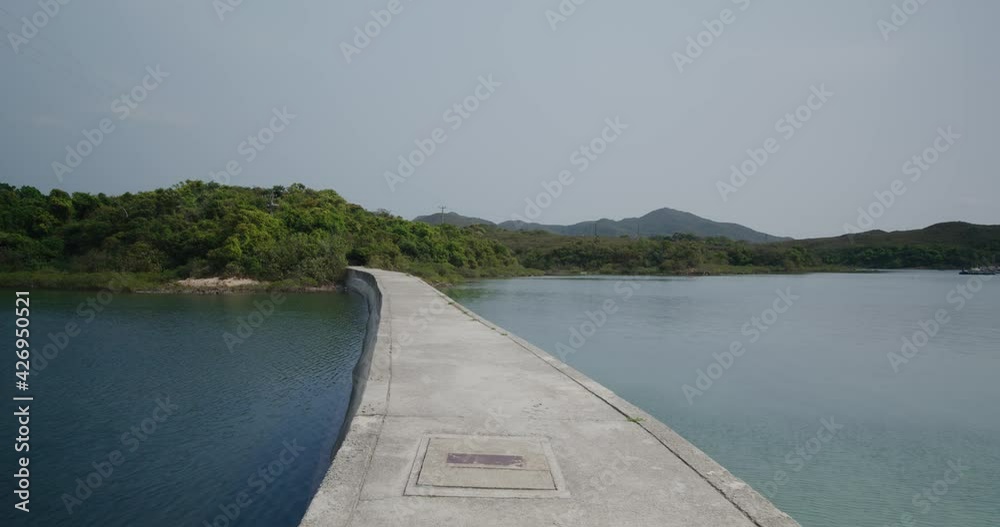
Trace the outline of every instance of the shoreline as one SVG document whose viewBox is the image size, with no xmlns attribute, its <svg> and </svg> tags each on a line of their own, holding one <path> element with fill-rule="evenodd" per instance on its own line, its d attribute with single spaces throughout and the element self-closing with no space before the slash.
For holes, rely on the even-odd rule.
<svg viewBox="0 0 1000 527">
<path fill-rule="evenodd" d="M 73 273 L 40 271 L 26 272 L 0 273 L 0 288 L 63 291 L 88 291 L 111 290 L 117 292 L 139 294 L 181 294 L 202 295 L 257 294 L 275 291 L 287 293 L 325 293 L 346 291 L 346 286 L 341 283 L 314 284 L 293 280 L 283 280 L 273 282 L 231 277 L 227 278 L 217 277 L 197 279 L 174 279 L 151 273 L 121 273 L 117 272 Z"/>
<path fill-rule="evenodd" d="M 287 283 L 259 281 L 246 278 L 229 278 L 213 277 L 211 278 L 194 279 L 190 278 L 172 281 L 159 288 L 134 291 L 141 294 L 190 294 L 209 295 L 232 294 L 252 294 L 270 292 L 295 293 L 313 293 L 342 292 L 346 291 L 345 286 L 334 283 L 311 286 L 299 284 L 295 285 Z"/>
<path fill-rule="evenodd" d="M 159 274 L 106 272 L 90 273 L 70 273 L 47 271 L 31 272 L 0 272 L 0 288 L 67 291 L 93 291 L 105 289 L 115 289 L 121 292 L 140 294 L 195 294 L 199 295 L 252 294 L 276 291 L 287 293 L 338 293 L 347 291 L 346 283 L 338 282 L 323 284 L 304 283 L 297 280 L 289 279 L 271 282 L 245 278 L 227 277 L 216 277 L 196 279 L 168 279 Z M 466 278 L 453 282 L 440 282 L 412 273 L 407 273 L 425 280 L 438 290 L 445 290 L 468 281 L 514 278 L 557 278 L 602 276 L 665 277 L 714 277 L 825 274 L 874 274 L 899 271 L 937 271 L 958 273 L 962 269 L 941 269 L 919 268 L 884 269 L 823 268 L 790 270 L 722 268 L 663 273 L 580 271 L 565 270 L 546 272 L 528 269 L 522 274 L 507 274 Z"/>
</svg>

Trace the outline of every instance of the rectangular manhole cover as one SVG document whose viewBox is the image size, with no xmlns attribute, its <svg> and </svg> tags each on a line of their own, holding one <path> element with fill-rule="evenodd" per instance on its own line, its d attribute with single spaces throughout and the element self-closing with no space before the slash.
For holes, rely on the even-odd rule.
<svg viewBox="0 0 1000 527">
<path fill-rule="evenodd" d="M 547 439 L 534 437 L 450 436 L 439 435 L 422 438 L 405 495 L 526 498 L 535 497 L 567 497 L 565 486 Z"/>
<path fill-rule="evenodd" d="M 455 465 L 506 468 L 524 468 L 524 460 L 523 456 L 483 454 L 469 454 L 449 453 L 447 459 L 448 465 Z"/>
</svg>

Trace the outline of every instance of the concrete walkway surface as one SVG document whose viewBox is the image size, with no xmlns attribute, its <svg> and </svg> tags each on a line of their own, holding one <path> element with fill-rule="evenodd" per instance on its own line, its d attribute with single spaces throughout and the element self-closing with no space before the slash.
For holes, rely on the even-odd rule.
<svg viewBox="0 0 1000 527">
<path fill-rule="evenodd" d="M 355 396 L 339 450 L 301 525 L 310 527 L 383 526 L 527 526 L 790 527 L 799 525 L 759 494 L 657 420 L 545 352 L 472 313 L 417 278 L 396 272 L 351 268 L 348 287 L 367 297 L 372 320 L 356 379 Z"/>
</svg>

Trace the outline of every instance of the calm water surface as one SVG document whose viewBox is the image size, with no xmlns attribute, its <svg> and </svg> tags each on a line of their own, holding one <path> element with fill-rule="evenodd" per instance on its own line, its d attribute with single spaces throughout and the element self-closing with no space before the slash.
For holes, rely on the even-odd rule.
<svg viewBox="0 0 1000 527">
<path fill-rule="evenodd" d="M 467 307 L 559 357 L 659 418 L 768 497 L 806 527 L 881 527 L 886 526 L 997 527 L 1000 517 L 1000 279 L 981 284 L 952 272 L 894 272 L 877 274 L 634 279 L 610 278 L 540 278 L 476 282 L 449 292 Z M 922 324 L 932 336 L 902 355 L 903 338 L 913 341 Z M 608 301 L 612 312 L 601 326 L 599 313 Z M 947 322 L 928 325 L 940 309 Z M 726 355 L 735 342 L 739 357 Z M 792 302 L 788 309 L 778 290 Z"/>
<path fill-rule="evenodd" d="M 366 319 L 362 298 L 344 294 L 290 295 L 268 315 L 252 315 L 259 326 L 245 340 L 227 345 L 223 332 L 237 333 L 239 319 L 250 317 L 268 297 L 253 295 L 115 295 L 101 313 L 86 304 L 95 293 L 32 292 L 31 299 L 32 344 L 36 351 L 72 322 L 82 329 L 53 360 L 32 364 L 38 370 L 31 378 L 31 514 L 13 514 L 8 490 L 0 525 L 53 526 L 296 526 L 325 471 L 349 400 L 352 370 L 360 352 Z M 76 490 L 89 477 L 97 486 L 69 512 L 63 497 L 87 495 L 86 489 Z M 13 310 L 3 309 L 3 334 L 11 337 L 5 346 L 13 346 Z M 13 451 L 6 451 L 0 460 L 4 474 L 14 474 Z M 6 409 L 12 413 L 12 381 L 4 386 Z M 119 452 L 118 465 L 108 465 L 113 452 Z M 106 478 L 93 472 L 114 468 Z M 227 509 L 233 521 L 218 519 Z M 13 307 L 13 292 L 3 295 Z M 13 372 L 13 357 L 4 364 Z"/>
</svg>

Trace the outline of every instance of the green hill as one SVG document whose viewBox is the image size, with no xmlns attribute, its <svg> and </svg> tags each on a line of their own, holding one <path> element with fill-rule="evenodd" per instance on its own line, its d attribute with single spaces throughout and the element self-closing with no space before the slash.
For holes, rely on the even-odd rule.
<svg viewBox="0 0 1000 527">
<path fill-rule="evenodd" d="M 788 239 L 759 232 L 738 224 L 715 222 L 690 213 L 663 207 L 638 218 L 628 218 L 621 220 L 604 219 L 582 222 L 566 226 L 537 224 L 512 221 L 501 223 L 500 227 L 510 230 L 540 230 L 557 234 L 572 236 L 605 236 L 610 237 L 629 236 L 633 237 L 670 236 L 677 234 L 689 234 L 701 237 L 724 237 L 734 240 L 761 243 Z"/>
<path fill-rule="evenodd" d="M 1000 257 L 1000 226 L 982 226 L 959 223 L 946 223 L 920 230 L 889 233 L 876 231 L 855 236 L 765 243 L 750 243 L 721 237 L 701 238 L 686 234 L 647 237 L 643 239 L 565 236 L 539 230 L 518 232 L 496 228 L 487 230 L 490 236 L 510 248 L 524 267 L 553 273 L 654 274 L 700 274 L 827 271 L 844 271 L 860 269 L 895 269 L 912 268 L 955 269 L 988 264 Z"/>
<path fill-rule="evenodd" d="M 1000 225 L 979 225 L 962 222 L 948 222 L 933 225 L 924 229 L 888 232 L 877 230 L 851 235 L 845 235 L 834 237 L 799 240 L 790 243 L 819 248 L 832 248 L 858 246 L 867 246 L 911 245 L 915 244 L 924 245 L 952 246 L 958 244 L 965 246 L 988 248 L 1000 238 Z"/>
<path fill-rule="evenodd" d="M 628 218 L 621 220 L 602 219 L 582 222 L 570 225 L 553 225 L 512 221 L 501 222 L 498 227 L 512 231 L 542 231 L 566 236 L 633 237 L 670 236 L 677 234 L 689 234 L 700 237 L 725 237 L 733 240 L 761 243 L 790 239 L 770 235 L 733 223 L 721 223 L 706 219 L 690 213 L 663 207 L 638 218 Z M 462 227 L 477 225 L 498 225 L 485 219 L 465 216 L 452 212 L 443 215 L 444 224 Z M 442 222 L 442 214 L 430 214 L 417 217 L 415 221 L 437 225 Z"/>
<path fill-rule="evenodd" d="M 247 188 L 191 181 L 166 189 L 115 196 L 68 193 L 56 189 L 45 195 L 33 187 L 15 187 L 0 183 L 0 272 L 98 273 L 105 272 L 145 273 L 161 280 L 192 277 L 237 276 L 267 281 L 289 280 L 301 284 L 324 284 L 339 280 L 348 264 L 359 264 L 418 273 L 431 279 L 519 272 L 517 262 L 506 247 L 478 232 L 446 226 L 439 228 L 382 213 L 373 213 L 346 201 L 333 190 L 312 190 L 298 184 L 287 187 Z"/>
<path fill-rule="evenodd" d="M 431 225 L 439 225 L 444 224 L 459 227 L 466 227 L 474 225 L 487 225 L 491 226 L 496 225 L 492 222 L 481 218 L 463 216 L 453 212 L 442 214 L 430 214 L 417 217 L 413 221 L 425 223 Z"/>
<path fill-rule="evenodd" d="M 806 250 L 831 263 L 877 268 L 957 268 L 992 264 L 1000 255 L 1000 225 L 978 225 L 961 222 L 947 222 L 916 230 L 888 232 L 876 230 L 858 234 L 835 237 L 792 241 L 780 244 L 784 247 Z"/>
<path fill-rule="evenodd" d="M 643 237 L 562 235 L 541 230 L 517 231 L 486 223 L 468 226 L 442 225 L 408 221 L 385 212 L 369 212 L 329 190 L 312 190 L 298 184 L 287 187 L 247 188 L 191 181 L 166 189 L 112 196 L 53 190 L 47 195 L 32 187 L 15 187 L 0 183 L 0 286 L 27 285 L 38 287 L 103 287 L 109 273 L 124 273 L 154 284 L 185 278 L 245 277 L 295 288 L 339 282 L 347 265 L 356 264 L 410 272 L 435 281 L 541 273 L 692 274 L 799 272 L 829 270 L 923 268 L 951 269 L 989 264 L 1000 258 L 1000 227 L 948 222 L 919 230 L 888 233 L 879 231 L 841 237 L 761 243 L 734 240 L 721 235 L 702 237 L 680 231 L 668 236 L 643 233 Z M 703 224 L 700 218 L 675 211 L 657 211 L 643 218 L 687 226 Z"/>
</svg>

